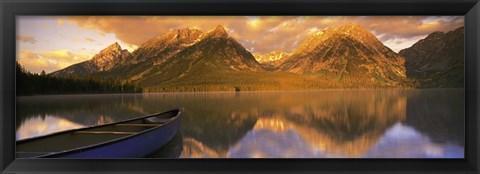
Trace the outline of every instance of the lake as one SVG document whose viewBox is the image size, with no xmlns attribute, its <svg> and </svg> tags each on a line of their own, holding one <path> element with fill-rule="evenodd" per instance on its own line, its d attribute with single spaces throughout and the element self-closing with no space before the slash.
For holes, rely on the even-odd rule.
<svg viewBox="0 0 480 174">
<path fill-rule="evenodd" d="M 464 158 L 464 89 L 382 89 L 380 90 L 331 90 L 309 91 L 247 92 L 160 93 L 132 94 L 68 95 L 33 96 L 17 97 L 17 140 L 64 130 L 94 125 L 99 125 L 164 111 L 177 107 L 183 109 L 184 113 L 180 131 L 168 145 L 151 154 L 148 158 L 325 158 Z"/>
</svg>

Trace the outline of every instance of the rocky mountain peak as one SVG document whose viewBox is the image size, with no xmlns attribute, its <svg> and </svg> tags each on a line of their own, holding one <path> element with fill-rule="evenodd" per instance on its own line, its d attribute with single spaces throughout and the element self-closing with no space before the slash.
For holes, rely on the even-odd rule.
<svg viewBox="0 0 480 174">
<path fill-rule="evenodd" d="M 175 44 L 180 43 L 182 44 L 189 43 L 199 38 L 199 37 L 202 33 L 200 30 L 187 28 L 180 28 L 182 29 L 178 29 L 172 30 L 162 35 L 156 37 L 147 41 L 140 46 L 140 48 L 151 48 L 162 49 L 169 44 Z"/>
<path fill-rule="evenodd" d="M 404 49 L 399 52 L 406 60 L 405 65 L 407 69 L 407 75 L 420 81 L 420 87 L 463 87 L 464 77 L 464 27 L 461 27 L 455 30 L 447 32 L 443 32 L 439 31 L 431 33 L 425 38 L 420 40 L 409 48 Z"/>
<path fill-rule="evenodd" d="M 436 37 L 440 36 L 444 34 L 444 32 L 438 31 L 430 33 L 427 37 Z"/>
<path fill-rule="evenodd" d="M 178 29 L 170 32 L 174 37 L 176 40 L 189 39 L 197 39 L 199 34 L 203 33 L 199 30 L 198 29 L 182 28 L 183 29 Z"/>
<path fill-rule="evenodd" d="M 438 31 L 430 33 L 425 39 L 422 40 L 432 39 L 430 40 L 436 39 L 440 39 L 446 36 L 447 35 L 452 35 L 450 36 L 456 35 L 463 36 L 464 32 L 464 27 L 459 27 L 461 28 L 458 28 L 454 30 L 448 32 Z"/>
<path fill-rule="evenodd" d="M 110 69 L 115 66 L 121 64 L 121 62 L 125 61 L 129 56 L 130 58 L 130 53 L 126 50 L 122 50 L 121 46 L 116 42 L 111 45 L 107 47 L 94 56 L 91 60 L 92 63 L 97 67 L 99 71 L 104 71 Z"/>
<path fill-rule="evenodd" d="M 118 42 L 116 42 L 114 43 L 100 51 L 100 53 L 105 53 L 115 51 L 121 51 L 122 49 L 120 45 L 119 46 Z"/>
<path fill-rule="evenodd" d="M 356 24 L 343 25 L 345 26 L 329 28 L 318 32 L 314 34 L 310 37 L 306 39 L 303 43 L 295 52 L 298 54 L 304 54 L 315 50 L 320 47 L 330 44 L 337 44 L 345 40 L 350 40 L 374 47 L 374 48 L 387 51 L 385 46 L 371 33 L 360 25 Z"/>
<path fill-rule="evenodd" d="M 80 78 L 85 77 L 91 74 L 110 70 L 111 69 L 121 65 L 126 61 L 130 59 L 131 55 L 126 49 L 123 50 L 119 44 L 116 42 L 111 45 L 105 48 L 98 53 L 89 60 L 76 64 L 70 66 L 61 70 L 55 71 L 50 74 L 54 76 L 65 77 L 75 77 Z"/>
<path fill-rule="evenodd" d="M 112 55 L 123 54 L 121 53 L 125 51 L 129 52 L 127 50 L 123 50 L 120 45 L 116 42 L 114 43 L 100 51 L 100 52 L 96 55 L 91 59 L 99 58 L 103 57 L 107 55 Z"/>
<path fill-rule="evenodd" d="M 349 24 L 347 25 L 346 25 L 335 28 L 330 29 L 333 35 L 341 35 L 351 37 L 363 43 L 373 43 L 375 42 L 380 43 L 380 41 L 370 32 L 360 25 L 358 24 Z"/>
<path fill-rule="evenodd" d="M 159 58 L 161 59 L 170 57 L 175 53 L 185 48 L 194 44 L 199 41 L 203 33 L 200 30 L 188 28 L 183 28 L 181 29 L 172 30 L 164 34 L 149 40 L 141 45 L 138 49 L 133 52 L 133 57 L 131 63 L 135 64 L 140 62 L 149 61 L 154 61 Z"/>
<path fill-rule="evenodd" d="M 364 32 L 366 31 L 361 25 L 357 24 L 347 24 L 337 27 L 333 27 L 326 30 L 328 30 L 341 33 L 340 32 L 348 34 L 353 33 L 360 32 Z"/>
<path fill-rule="evenodd" d="M 395 86 L 399 85 L 406 80 L 404 62 L 404 58 L 400 56 L 381 43 L 375 36 L 359 25 L 345 25 L 320 31 L 310 37 L 284 62 L 280 65 L 280 69 L 299 74 L 314 74 L 328 78 L 332 78 L 340 83 L 348 86 L 357 83 L 361 83 L 365 86 Z M 363 81 L 359 79 L 367 79 L 369 80 Z"/>
<path fill-rule="evenodd" d="M 460 27 L 454 30 L 454 32 L 462 32 L 463 34 L 464 30 L 464 26 Z"/>
<path fill-rule="evenodd" d="M 213 37 L 228 37 L 228 34 L 223 26 L 219 25 L 217 25 L 217 26 L 208 32 L 208 36 Z"/>
<path fill-rule="evenodd" d="M 255 58 L 259 63 L 263 63 L 277 61 L 285 58 L 291 55 L 288 53 L 284 51 L 272 51 L 264 54 L 256 53 L 253 54 Z"/>
</svg>

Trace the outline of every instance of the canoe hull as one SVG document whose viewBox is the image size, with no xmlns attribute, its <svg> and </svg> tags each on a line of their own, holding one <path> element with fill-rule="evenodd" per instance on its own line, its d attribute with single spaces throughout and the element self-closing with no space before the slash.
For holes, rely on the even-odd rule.
<svg viewBox="0 0 480 174">
<path fill-rule="evenodd" d="M 52 155 L 42 156 L 42 158 L 140 158 L 144 157 L 165 145 L 174 137 L 177 132 L 179 128 L 181 119 L 179 118 L 166 125 L 162 126 L 161 128 L 146 132 L 141 135 L 118 141 L 112 143 L 81 151 L 77 152 L 69 153 L 60 153 Z"/>
<path fill-rule="evenodd" d="M 95 126 L 63 131 L 46 135 L 22 140 L 16 142 L 17 152 L 17 157 L 28 158 L 124 158 L 142 158 L 160 149 L 175 137 L 180 127 L 182 111 L 178 108 L 165 112 L 118 122 Z"/>
</svg>

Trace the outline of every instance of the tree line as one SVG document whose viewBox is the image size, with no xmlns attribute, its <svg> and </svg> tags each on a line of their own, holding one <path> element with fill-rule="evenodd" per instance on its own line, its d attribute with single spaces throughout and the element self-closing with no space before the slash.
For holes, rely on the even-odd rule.
<svg viewBox="0 0 480 174">
<path fill-rule="evenodd" d="M 20 96 L 27 95 L 34 95 L 57 94 L 82 94 L 105 93 L 133 93 L 142 92 L 142 88 L 138 87 L 131 83 L 127 82 L 123 83 L 116 81 L 110 80 L 106 80 L 96 77 L 89 77 L 84 79 L 66 78 L 57 77 L 48 75 L 43 70 L 40 74 L 36 73 L 32 73 L 26 70 L 17 62 L 16 65 L 16 94 Z"/>
</svg>

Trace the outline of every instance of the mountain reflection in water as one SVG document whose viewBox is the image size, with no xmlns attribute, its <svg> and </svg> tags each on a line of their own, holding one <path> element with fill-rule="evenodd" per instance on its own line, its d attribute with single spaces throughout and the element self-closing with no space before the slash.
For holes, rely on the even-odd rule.
<svg viewBox="0 0 480 174">
<path fill-rule="evenodd" d="M 180 106 L 184 111 L 181 128 L 183 148 L 180 157 L 185 158 L 313 158 L 464 158 L 464 89 L 433 89 L 411 90 L 386 89 L 384 90 L 344 90 L 265 92 L 247 92 L 231 93 L 225 92 L 185 93 L 136 94 L 100 95 L 45 96 L 17 97 L 17 139 L 21 139 L 76 127 L 103 124 L 163 111 Z"/>
</svg>

